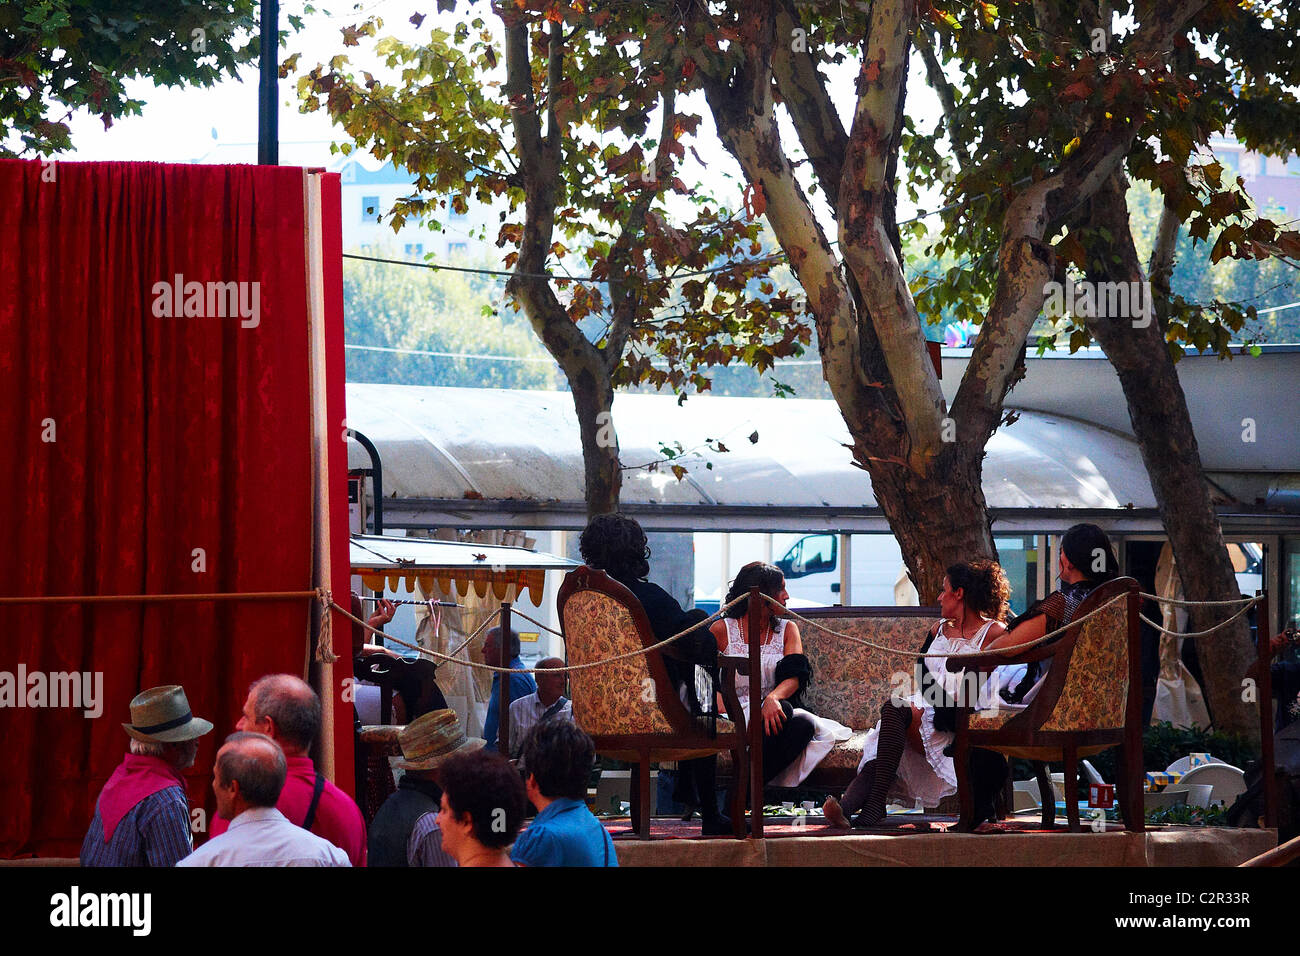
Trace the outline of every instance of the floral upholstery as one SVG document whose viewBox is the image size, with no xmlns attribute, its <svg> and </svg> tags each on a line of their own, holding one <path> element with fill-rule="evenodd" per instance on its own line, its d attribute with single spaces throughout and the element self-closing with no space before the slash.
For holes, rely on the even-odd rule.
<svg viewBox="0 0 1300 956">
<path fill-rule="evenodd" d="M 1128 670 L 1127 647 L 1128 635 L 1127 602 L 1119 599 L 1083 624 L 1071 656 L 1066 681 L 1055 707 L 1040 729 L 1046 731 L 1061 731 L 1124 728 L 1128 688 Z"/>
<path fill-rule="evenodd" d="M 910 693 L 914 677 L 916 656 L 933 621 L 917 617 L 845 617 L 816 617 L 817 622 L 833 630 L 886 646 L 914 648 L 909 654 L 889 654 L 845 640 L 807 622 L 799 622 L 804 653 L 810 661 L 813 677 L 803 695 L 806 710 L 862 731 L 872 728 L 878 720 L 880 707 L 896 684 L 905 684 L 905 692 Z"/>
<path fill-rule="evenodd" d="M 672 734 L 673 729 L 658 707 L 654 693 L 654 685 L 644 655 L 638 655 L 596 667 L 569 673 L 575 723 L 592 736 L 634 734 Z M 643 647 L 634 621 L 628 609 L 610 596 L 594 590 L 573 592 L 562 609 L 565 641 L 569 666 L 606 659 Z"/>
<path fill-rule="evenodd" d="M 1024 712 L 1019 708 L 1000 708 L 994 711 L 976 711 L 971 713 L 968 719 L 968 729 L 973 730 L 993 730 L 1000 729 L 1011 717 Z"/>
</svg>

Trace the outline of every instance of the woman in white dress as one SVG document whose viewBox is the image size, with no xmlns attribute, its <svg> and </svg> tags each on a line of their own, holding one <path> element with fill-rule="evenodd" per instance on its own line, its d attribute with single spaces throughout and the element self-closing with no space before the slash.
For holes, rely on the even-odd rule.
<svg viewBox="0 0 1300 956">
<path fill-rule="evenodd" d="M 762 699 L 759 717 L 765 726 L 762 751 L 764 782 L 783 787 L 798 787 L 836 743 L 851 737 L 851 729 L 830 719 L 818 717 L 800 706 L 799 694 L 813 676 L 807 659 L 803 654 L 800 634 L 796 624 L 776 616 L 771 605 L 764 601 L 759 611 L 761 686 Z M 732 656 L 749 657 L 749 616 L 748 599 L 727 610 L 725 617 L 710 626 L 720 653 Z M 741 568 L 725 599 L 730 602 L 754 587 L 784 605 L 788 599 L 783 572 L 771 565 L 755 562 Z M 750 717 L 750 679 L 746 676 L 736 675 L 736 692 L 747 724 Z"/>
<path fill-rule="evenodd" d="M 847 829 L 854 814 L 853 827 L 875 827 L 885 818 L 887 800 L 892 797 L 909 803 L 919 800 L 928 808 L 957 791 L 955 766 L 945 751 L 954 738 L 953 705 L 985 707 L 990 703 L 981 698 L 993 689 L 980 686 L 975 675 L 948 669 L 946 657 L 917 657 L 916 680 L 896 683 L 890 698 L 881 708 L 881 720 L 867 736 L 857 776 L 839 801 L 831 796 L 823 807 L 828 824 Z M 951 565 L 944 578 L 939 602 L 943 619 L 932 629 L 920 653 L 972 653 L 1003 632 L 1010 588 L 1004 571 L 996 562 L 984 559 Z M 980 756 L 987 754 L 999 766 L 973 767 L 977 793 L 977 815 L 989 816 L 993 789 L 1002 782 L 1006 765 L 998 755 L 976 750 Z"/>
</svg>

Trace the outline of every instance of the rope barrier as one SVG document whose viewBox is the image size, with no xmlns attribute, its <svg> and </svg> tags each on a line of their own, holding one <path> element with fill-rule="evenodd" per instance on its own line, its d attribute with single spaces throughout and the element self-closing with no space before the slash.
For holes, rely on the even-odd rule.
<svg viewBox="0 0 1300 956">
<path fill-rule="evenodd" d="M 1260 597 L 1246 597 L 1222 601 L 1189 601 L 1164 597 L 1139 591 L 1139 596 L 1160 603 L 1186 607 L 1205 606 L 1229 606 L 1239 604 L 1253 604 L 1259 602 Z"/>
<path fill-rule="evenodd" d="M 743 595 L 721 607 L 707 619 L 650 646 L 641 648 L 598 661 L 540 670 L 550 674 L 585 670 L 646 654 L 666 646 L 699 629 L 710 625 L 721 617 L 726 610 L 746 599 L 749 595 Z M 416 646 L 389 636 L 388 640 L 446 662 L 495 673 L 512 674 L 535 674 L 540 671 L 536 668 L 508 668 L 457 659 L 441 653 Z M 336 603 L 331 603 L 334 609 L 372 633 L 384 636 L 382 632 L 357 618 Z"/>
<path fill-rule="evenodd" d="M 1248 612 L 1259 599 L 1252 598 L 1250 603 L 1223 621 L 1206 630 L 1195 632 L 1178 632 L 1167 629 L 1148 619 L 1145 615 L 1139 614 L 1140 619 L 1154 629 L 1164 634 L 1182 638 L 1195 638 L 1205 636 L 1225 627 L 1237 618 Z"/>
<path fill-rule="evenodd" d="M 963 653 L 934 653 L 917 654 L 914 649 L 889 647 L 831 629 L 786 608 L 774 599 L 766 595 L 762 595 L 766 601 L 787 614 L 814 627 L 840 638 L 889 653 L 913 657 L 938 658 L 957 660 L 986 656 L 990 654 L 1012 656 L 1047 642 L 1105 610 L 1117 601 L 1127 598 L 1127 593 L 1121 593 L 1082 617 L 1077 618 L 1060 628 L 1032 641 L 987 651 Z"/>
<path fill-rule="evenodd" d="M 182 594 L 72 595 L 38 596 L 0 596 L 0 605 L 17 604 L 49 604 L 72 603 L 95 604 L 130 603 L 174 603 L 236 600 L 257 602 L 317 598 L 322 589 L 297 591 L 237 592 Z"/>
<path fill-rule="evenodd" d="M 512 615 L 520 617 L 530 622 L 555 636 L 563 637 L 562 632 L 555 630 L 531 617 L 526 613 L 521 611 L 516 608 L 512 608 Z"/>
</svg>

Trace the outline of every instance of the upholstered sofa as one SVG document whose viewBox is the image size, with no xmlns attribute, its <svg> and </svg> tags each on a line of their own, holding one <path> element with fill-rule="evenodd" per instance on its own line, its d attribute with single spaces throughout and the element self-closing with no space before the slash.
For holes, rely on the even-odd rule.
<svg viewBox="0 0 1300 956">
<path fill-rule="evenodd" d="M 812 668 L 812 680 L 802 696 L 805 707 L 818 715 L 831 718 L 853 729 L 853 736 L 836 746 L 821 762 L 803 786 L 831 790 L 843 789 L 853 778 L 861 758 L 864 739 L 877 722 L 881 705 L 889 698 L 895 674 L 913 675 L 916 659 L 930 627 L 939 617 L 938 607 L 833 607 L 798 610 L 799 614 L 833 630 L 886 646 L 907 649 L 907 653 L 890 654 L 850 642 L 804 622 L 799 624 L 803 648 Z M 719 775 L 731 776 L 731 760 L 726 752 L 719 754 Z"/>
</svg>

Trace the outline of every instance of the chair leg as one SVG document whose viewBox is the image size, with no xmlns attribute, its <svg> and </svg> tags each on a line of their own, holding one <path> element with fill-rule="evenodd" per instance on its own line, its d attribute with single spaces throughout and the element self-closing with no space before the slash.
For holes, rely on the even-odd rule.
<svg viewBox="0 0 1300 956">
<path fill-rule="evenodd" d="M 1117 800 L 1126 831 L 1142 833 L 1145 829 L 1145 820 L 1143 790 L 1143 778 L 1141 774 L 1135 775 L 1130 761 L 1129 744 L 1121 744 L 1117 765 Z"/>
<path fill-rule="evenodd" d="M 959 818 L 955 828 L 956 832 L 969 832 L 973 829 L 974 811 L 974 797 L 970 777 L 970 750 L 968 741 L 964 734 L 959 732 L 955 740 L 953 758 L 958 787 L 959 809 Z"/>
<path fill-rule="evenodd" d="M 742 782 L 747 779 L 748 771 L 746 752 L 744 746 L 731 750 L 733 771 L 733 778 L 731 786 L 731 799 L 730 814 L 735 838 L 742 839 L 746 836 L 745 805 L 745 792 Z"/>
<path fill-rule="evenodd" d="M 1039 791 L 1041 807 L 1041 824 L 1043 829 L 1055 829 L 1055 797 L 1048 770 L 1048 764 L 1043 761 L 1034 761 L 1035 770 Z"/>
<path fill-rule="evenodd" d="M 1076 747 L 1072 741 L 1064 745 L 1064 788 L 1068 827 L 1071 832 L 1080 832 L 1081 828 L 1078 803 L 1077 771 L 1078 767 Z"/>
<path fill-rule="evenodd" d="M 651 805 L 650 784 L 650 762 L 648 754 L 643 754 L 642 759 L 638 766 L 639 820 L 637 824 L 638 835 L 643 839 L 649 839 L 650 833 Z"/>
</svg>

